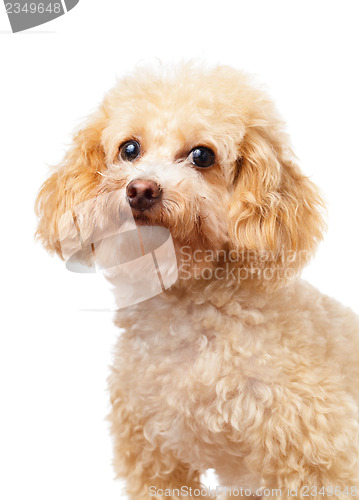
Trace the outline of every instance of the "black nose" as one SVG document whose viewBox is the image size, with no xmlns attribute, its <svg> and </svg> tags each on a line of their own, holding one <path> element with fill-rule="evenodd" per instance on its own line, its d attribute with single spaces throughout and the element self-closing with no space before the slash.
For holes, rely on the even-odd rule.
<svg viewBox="0 0 359 500">
<path fill-rule="evenodd" d="M 128 201 L 131 207 L 143 211 L 149 209 L 155 202 L 159 200 L 161 193 L 161 188 L 154 181 L 148 180 L 135 179 L 128 184 L 126 188 L 126 192 Z"/>
</svg>

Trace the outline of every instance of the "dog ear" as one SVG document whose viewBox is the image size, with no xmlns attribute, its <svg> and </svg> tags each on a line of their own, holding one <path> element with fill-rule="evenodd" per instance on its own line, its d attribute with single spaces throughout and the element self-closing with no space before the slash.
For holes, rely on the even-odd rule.
<svg viewBox="0 0 359 500">
<path fill-rule="evenodd" d="M 40 240 L 46 249 L 57 254 L 63 259 L 59 235 L 59 223 L 64 213 L 71 213 L 76 206 L 95 197 L 101 171 L 105 169 L 105 154 L 101 144 L 101 134 L 104 127 L 104 119 L 102 115 L 95 115 L 85 127 L 75 134 L 72 145 L 61 164 L 56 167 L 54 173 L 43 184 L 36 200 L 35 211 L 39 218 L 39 222 L 35 237 Z"/>
<path fill-rule="evenodd" d="M 277 281 L 275 277 L 290 277 L 298 273 L 312 255 L 322 237 L 325 225 L 322 215 L 324 204 L 317 188 L 309 179 L 302 174 L 293 160 L 293 155 L 288 145 L 288 138 L 280 129 L 280 124 L 277 119 L 273 127 L 263 121 L 248 128 L 242 144 L 236 172 L 234 189 L 230 202 L 229 214 L 230 218 L 230 240 L 232 248 L 241 250 L 244 261 L 241 266 L 252 268 L 250 272 L 259 274 L 273 283 Z M 262 274 L 267 270 L 268 279 Z"/>
</svg>

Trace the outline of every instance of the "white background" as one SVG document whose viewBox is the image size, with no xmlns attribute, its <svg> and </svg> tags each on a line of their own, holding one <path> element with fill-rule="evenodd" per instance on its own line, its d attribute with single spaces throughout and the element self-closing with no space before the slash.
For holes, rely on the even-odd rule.
<svg viewBox="0 0 359 500">
<path fill-rule="evenodd" d="M 85 311 L 88 305 L 106 306 L 110 300 L 99 277 L 71 274 L 58 259 L 49 257 L 33 239 L 36 223 L 32 209 L 37 191 L 47 174 L 48 165 L 59 162 L 70 139 L 72 130 L 100 101 L 105 91 L 123 74 L 140 62 L 199 57 L 211 62 L 227 63 L 255 74 L 265 83 L 285 119 L 303 170 L 322 188 L 329 206 L 329 232 L 315 259 L 303 275 L 315 285 L 359 312 L 358 215 L 359 164 L 358 155 L 359 78 L 358 69 L 358 5 L 356 1 L 254 0 L 109 1 L 82 0 L 68 15 L 24 33 L 12 34 L 8 20 L 1 5 L 0 26 L 1 214 L 1 280 L 2 296 L 0 362 L 1 403 L 0 418 L 0 497 L 9 500 L 118 499 L 122 497 L 122 483 L 113 480 L 111 444 L 104 416 L 108 413 L 107 374 L 117 333 L 110 313 Z"/>
</svg>

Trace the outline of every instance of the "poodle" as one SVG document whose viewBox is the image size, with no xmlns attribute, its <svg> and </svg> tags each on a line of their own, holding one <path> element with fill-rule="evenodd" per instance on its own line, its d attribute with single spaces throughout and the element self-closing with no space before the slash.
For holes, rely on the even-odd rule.
<svg viewBox="0 0 359 500">
<path fill-rule="evenodd" d="M 109 417 L 114 444 L 114 466 L 117 477 L 125 479 L 130 499 L 229 496 L 321 498 L 333 496 L 342 500 L 359 496 L 359 319 L 353 312 L 300 279 L 300 272 L 316 250 L 325 229 L 325 207 L 317 187 L 299 170 L 281 119 L 266 92 L 244 73 L 226 66 L 209 67 L 195 63 L 184 63 L 167 68 L 140 68 L 120 80 L 74 137 L 71 149 L 40 190 L 36 206 L 39 222 L 37 235 L 47 250 L 54 252 L 67 261 L 91 267 L 95 262 L 111 283 L 118 302 L 115 323 L 121 328 L 109 381 L 112 410 Z M 214 468 L 219 486 L 211 490 L 201 483 L 201 474 Z"/>
</svg>

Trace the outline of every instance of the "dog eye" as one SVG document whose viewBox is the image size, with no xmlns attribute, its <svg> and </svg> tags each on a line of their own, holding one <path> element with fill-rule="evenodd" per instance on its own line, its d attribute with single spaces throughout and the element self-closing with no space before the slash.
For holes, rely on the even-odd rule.
<svg viewBox="0 0 359 500">
<path fill-rule="evenodd" d="M 128 161 L 133 161 L 137 158 L 139 157 L 140 153 L 141 150 L 140 145 L 137 141 L 133 140 L 131 140 L 122 144 L 119 149 L 119 155 L 123 160 Z"/>
<path fill-rule="evenodd" d="M 215 160 L 215 156 L 214 152 L 210 149 L 206 147 L 200 146 L 198 146 L 192 150 L 189 156 L 191 162 L 198 167 L 204 168 L 209 167 L 214 164 Z"/>
</svg>

